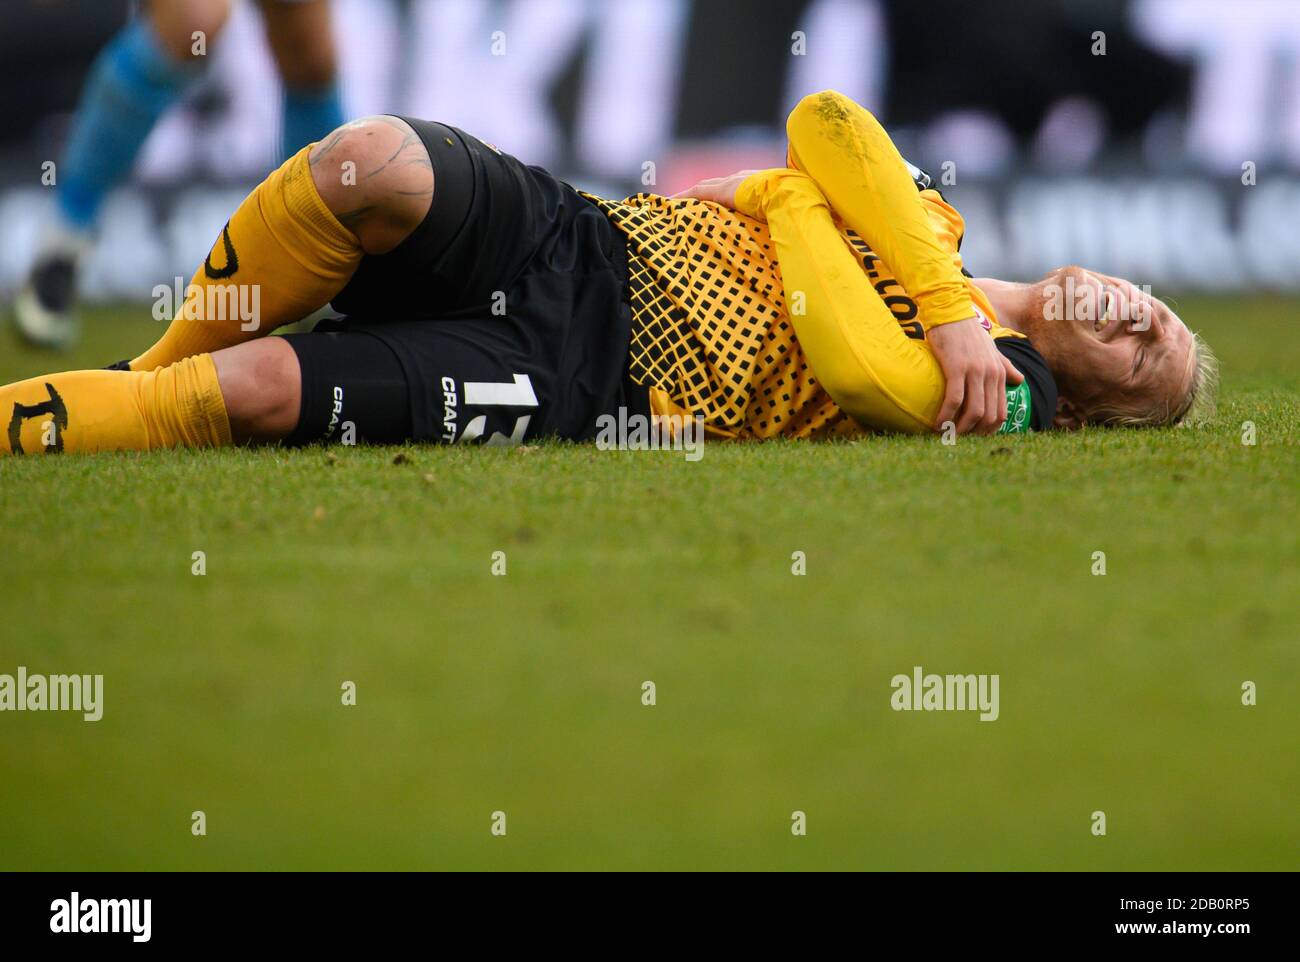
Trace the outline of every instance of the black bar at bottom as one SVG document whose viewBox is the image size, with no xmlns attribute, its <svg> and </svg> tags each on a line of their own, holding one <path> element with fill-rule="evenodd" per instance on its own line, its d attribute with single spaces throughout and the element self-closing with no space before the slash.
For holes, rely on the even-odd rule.
<svg viewBox="0 0 1300 962">
<path fill-rule="evenodd" d="M 846 936 L 862 946 L 899 938 L 910 944 L 980 946 L 1110 942 L 1185 948 L 1197 943 L 1228 948 L 1246 940 L 1287 938 L 1294 899 L 1294 874 L 1054 873 L 885 874 L 662 876 L 563 874 L 542 880 L 519 875 L 228 873 L 49 873 L 4 875 L 0 915 L 6 948 L 27 944 L 78 949 L 276 946 L 338 948 L 397 946 L 414 935 L 488 938 L 533 931 L 544 945 L 580 945 L 598 934 L 653 945 L 681 930 L 697 945 L 714 940 L 730 945 L 787 937 L 804 941 Z"/>
</svg>

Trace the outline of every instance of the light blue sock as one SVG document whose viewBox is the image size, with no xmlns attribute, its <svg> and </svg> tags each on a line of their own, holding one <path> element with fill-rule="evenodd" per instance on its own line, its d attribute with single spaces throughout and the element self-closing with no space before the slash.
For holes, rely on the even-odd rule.
<svg viewBox="0 0 1300 962">
<path fill-rule="evenodd" d="M 140 147 L 162 113 L 202 71 L 202 61 L 179 63 L 165 50 L 147 18 L 137 17 L 124 27 L 95 60 L 86 82 L 65 152 L 57 194 L 61 213 L 74 228 L 87 229 L 93 225 L 105 195 L 128 177 Z"/>
<path fill-rule="evenodd" d="M 280 162 L 292 156 L 306 144 L 321 140 L 330 132 L 345 122 L 339 90 L 336 83 L 325 88 L 310 91 L 285 89 Z"/>
</svg>

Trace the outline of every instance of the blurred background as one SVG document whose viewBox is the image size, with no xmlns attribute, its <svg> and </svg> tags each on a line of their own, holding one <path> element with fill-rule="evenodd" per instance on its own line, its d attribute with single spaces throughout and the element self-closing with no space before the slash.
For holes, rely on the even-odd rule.
<svg viewBox="0 0 1300 962">
<path fill-rule="evenodd" d="M 964 254 L 973 273 L 1025 279 L 1074 261 L 1160 288 L 1211 291 L 1300 289 L 1300 4 L 1291 0 L 926 0 L 335 0 L 333 12 L 346 114 L 407 113 L 456 124 L 587 189 L 622 196 L 642 189 L 670 193 L 702 177 L 783 162 L 783 115 L 805 93 L 832 86 L 867 104 L 890 129 L 907 158 L 933 172 L 969 222 Z M 145 300 L 158 280 L 189 276 L 234 205 L 274 164 L 282 98 L 255 4 L 236 0 L 234 16 L 212 49 L 207 75 L 161 118 L 139 157 L 132 184 L 112 195 L 79 282 L 88 301 Z M 41 185 L 41 163 L 58 159 L 83 79 L 95 55 L 131 15 L 127 0 L 4 0 L 0 33 L 0 297 L 16 290 L 31 262 L 53 191 Z"/>
</svg>

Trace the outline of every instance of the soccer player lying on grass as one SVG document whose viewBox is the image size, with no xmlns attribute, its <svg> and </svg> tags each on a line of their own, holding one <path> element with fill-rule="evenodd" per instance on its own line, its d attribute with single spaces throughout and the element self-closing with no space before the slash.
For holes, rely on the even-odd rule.
<svg viewBox="0 0 1300 962">
<path fill-rule="evenodd" d="M 0 445 L 7 452 L 76 451 L 355 439 L 373 442 L 513 442 L 540 437 L 592 439 L 602 414 L 698 415 L 712 438 L 831 437 L 877 430 L 926 433 L 952 421 L 959 432 L 1080 426 L 1085 423 L 1174 424 L 1207 400 L 1213 379 L 1213 357 L 1164 304 L 1123 281 L 1070 266 L 1031 286 L 968 277 L 958 256 L 963 220 L 899 154 L 872 115 L 845 97 L 829 92 L 806 97 L 789 117 L 789 166 L 703 183 L 677 199 L 645 194 L 615 202 L 583 194 L 456 129 L 425 121 L 378 117 L 350 123 L 292 158 L 254 191 L 233 215 L 191 284 L 185 304 L 156 345 L 114 370 L 57 373 L 0 388 L 0 416 L 9 423 Z M 263 336 L 328 304 L 344 316 L 301 334 Z M 256 289 L 261 311 L 254 325 L 229 308 L 238 291 Z M 1059 292 L 1077 290 L 1058 318 Z M 1006 384 L 1016 388 L 1009 419 Z"/>
</svg>

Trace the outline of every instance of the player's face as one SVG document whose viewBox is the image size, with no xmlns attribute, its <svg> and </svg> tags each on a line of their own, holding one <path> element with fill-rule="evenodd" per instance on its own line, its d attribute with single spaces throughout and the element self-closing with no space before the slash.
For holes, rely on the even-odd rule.
<svg viewBox="0 0 1300 962">
<path fill-rule="evenodd" d="M 1035 305 L 1029 334 L 1051 364 L 1063 396 L 1069 400 L 1075 417 L 1065 416 L 1063 423 L 1084 419 L 1091 410 L 1144 412 L 1162 404 L 1176 410 L 1191 385 L 1193 340 L 1191 332 L 1166 304 L 1127 281 L 1072 265 L 1052 272 L 1035 285 Z"/>
</svg>

